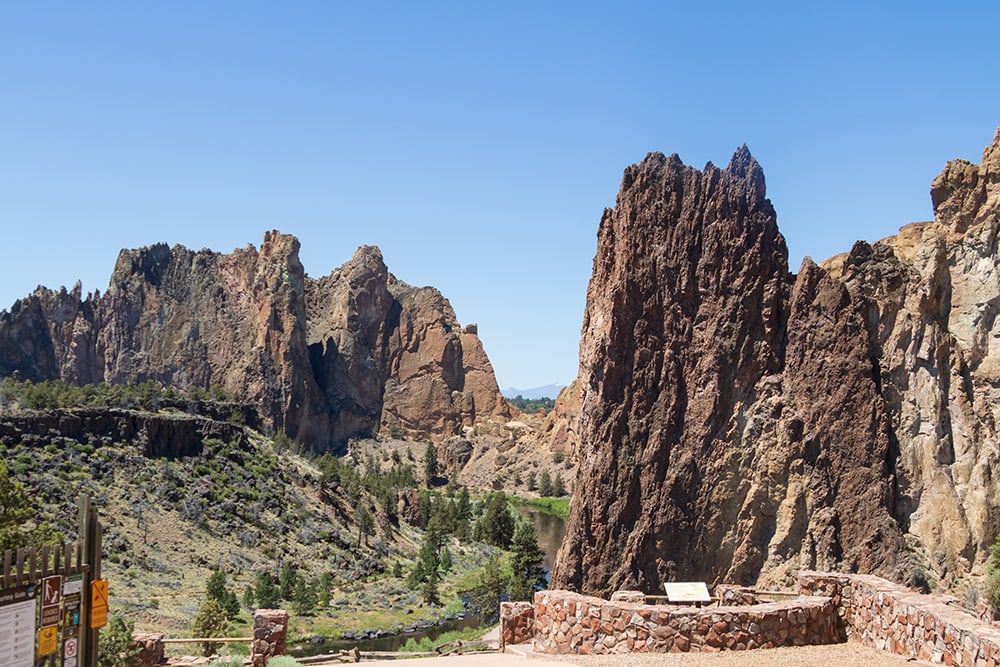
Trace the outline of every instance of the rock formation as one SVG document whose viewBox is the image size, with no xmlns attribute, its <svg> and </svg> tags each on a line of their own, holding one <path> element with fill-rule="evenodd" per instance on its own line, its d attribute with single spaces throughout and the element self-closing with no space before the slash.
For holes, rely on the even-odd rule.
<svg viewBox="0 0 1000 667">
<path fill-rule="evenodd" d="M 183 389 L 217 384 L 257 406 L 266 424 L 319 451 L 352 437 L 389 429 L 442 440 L 481 420 L 509 418 L 509 408 L 503 399 L 473 324 L 461 329 L 447 300 L 434 288 L 413 288 L 389 274 L 378 248 L 362 247 L 350 262 L 318 281 L 307 278 L 298 257 L 299 244 L 296 238 L 270 231 L 259 251 L 251 245 L 227 255 L 163 245 L 121 252 L 106 293 L 81 299 L 79 285 L 69 292 L 40 289 L 0 315 L 0 376 L 14 373 L 31 380 L 59 379 L 74 383 L 127 383 L 151 380 Z"/>
<path fill-rule="evenodd" d="M 623 588 L 657 589 L 661 581 L 691 579 L 765 584 L 786 582 L 801 568 L 839 569 L 879 574 L 918 585 L 927 577 L 944 581 L 980 572 L 1000 522 L 1000 480 L 996 475 L 1000 334 L 996 239 L 1000 218 L 1000 131 L 978 167 L 965 161 L 951 162 L 931 187 L 937 221 L 908 226 L 896 236 L 871 245 L 863 242 L 819 267 L 807 258 L 796 277 L 788 273 L 786 251 L 758 164 L 743 146 L 723 171 L 710 164 L 701 172 L 683 165 L 677 157 L 654 154 L 626 170 L 615 208 L 602 216 L 581 341 L 579 467 L 568 533 L 553 576 L 554 585 L 600 594 Z"/>
</svg>

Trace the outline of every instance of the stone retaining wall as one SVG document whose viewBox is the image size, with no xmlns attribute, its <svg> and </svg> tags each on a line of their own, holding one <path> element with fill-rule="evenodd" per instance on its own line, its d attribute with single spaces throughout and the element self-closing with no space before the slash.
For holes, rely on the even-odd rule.
<svg viewBox="0 0 1000 667">
<path fill-rule="evenodd" d="M 251 662 L 253 667 L 266 667 L 269 657 L 285 655 L 289 615 L 287 611 L 278 609 L 257 609 L 254 614 L 253 639 L 251 650 Z"/>
<path fill-rule="evenodd" d="M 165 635 L 162 633 L 134 633 L 131 647 L 140 651 L 137 658 L 136 667 L 154 667 L 164 662 L 164 647 L 163 640 Z"/>
<path fill-rule="evenodd" d="M 1000 630 L 979 619 L 972 613 L 950 603 L 948 598 L 920 594 L 880 578 L 868 575 L 842 575 L 803 571 L 799 577 L 800 590 L 805 595 L 817 594 L 833 600 L 850 638 L 863 644 L 906 657 L 948 665 L 994 667 L 1000 666 Z"/>
<path fill-rule="evenodd" d="M 805 597 L 791 601 L 739 607 L 716 607 L 698 608 L 610 601 L 566 591 L 551 590 L 536 593 L 534 603 L 535 628 L 534 651 L 548 654 L 602 654 L 640 652 L 658 653 L 733 650 L 836 643 L 845 640 L 837 618 L 837 608 L 828 597 Z"/>
<path fill-rule="evenodd" d="M 500 617 L 499 650 L 503 652 L 507 644 L 514 645 L 528 642 L 533 638 L 534 630 L 534 610 L 531 602 L 500 602 Z"/>
</svg>

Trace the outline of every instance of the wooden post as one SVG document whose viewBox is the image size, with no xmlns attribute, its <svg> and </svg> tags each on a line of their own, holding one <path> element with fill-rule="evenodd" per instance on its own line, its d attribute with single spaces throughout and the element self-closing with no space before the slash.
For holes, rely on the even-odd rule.
<svg viewBox="0 0 1000 667">
<path fill-rule="evenodd" d="M 91 507 L 89 495 L 81 495 L 79 501 L 80 550 L 78 556 L 82 555 L 83 561 L 82 566 L 81 621 L 79 638 L 78 663 L 79 667 L 96 667 L 99 650 L 99 631 L 90 631 L 91 584 L 95 579 L 100 578 L 101 542 L 100 528 L 95 510 Z"/>
</svg>

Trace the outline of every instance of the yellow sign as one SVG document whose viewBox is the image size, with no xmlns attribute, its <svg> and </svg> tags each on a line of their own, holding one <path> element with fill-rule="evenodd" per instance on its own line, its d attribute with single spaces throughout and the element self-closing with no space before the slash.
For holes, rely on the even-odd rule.
<svg viewBox="0 0 1000 667">
<path fill-rule="evenodd" d="M 90 629 L 99 629 L 107 624 L 108 600 L 108 579 L 100 579 L 92 582 L 91 589 Z"/>
<path fill-rule="evenodd" d="M 47 627 L 39 630 L 38 635 L 38 657 L 48 656 L 56 653 L 58 646 L 58 627 Z"/>
</svg>

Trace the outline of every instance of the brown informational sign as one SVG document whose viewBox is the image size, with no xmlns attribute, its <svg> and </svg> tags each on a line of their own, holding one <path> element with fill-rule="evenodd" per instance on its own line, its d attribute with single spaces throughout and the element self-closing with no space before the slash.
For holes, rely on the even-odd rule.
<svg viewBox="0 0 1000 667">
<path fill-rule="evenodd" d="M 38 657 L 43 657 L 53 655 L 58 650 L 58 627 L 51 627 L 41 628 L 38 632 Z"/>
<path fill-rule="evenodd" d="M 35 596 L 37 591 L 37 586 L 26 586 L 12 589 L 0 590 L 0 665 L 7 667 L 32 667 L 34 663 L 36 634 L 37 609 Z"/>
<path fill-rule="evenodd" d="M 91 582 L 91 598 L 90 629 L 98 629 L 107 625 L 108 601 L 108 579 L 100 579 Z"/>
<path fill-rule="evenodd" d="M 41 615 L 40 628 L 58 627 L 60 619 L 60 612 L 62 596 L 62 575 L 55 575 L 46 577 L 42 580 L 41 595 Z"/>
<path fill-rule="evenodd" d="M 63 587 L 63 605 L 61 629 L 63 642 L 62 667 L 78 667 L 79 636 L 81 619 L 81 601 L 83 584 L 81 575 L 73 575 L 66 578 Z"/>
</svg>

